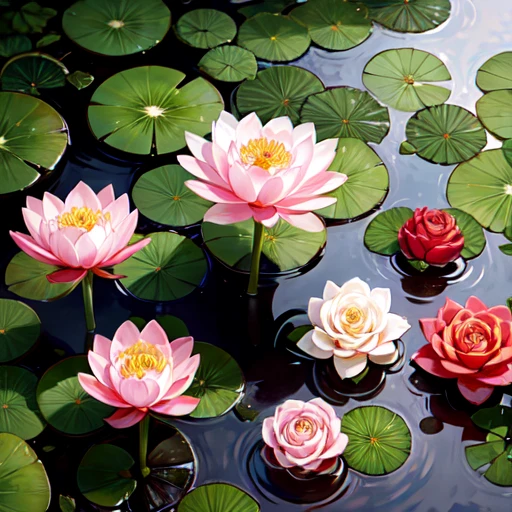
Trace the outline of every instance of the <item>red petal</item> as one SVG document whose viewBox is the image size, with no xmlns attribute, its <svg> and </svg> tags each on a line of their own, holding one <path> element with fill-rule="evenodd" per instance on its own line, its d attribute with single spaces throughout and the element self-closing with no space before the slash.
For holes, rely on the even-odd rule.
<svg viewBox="0 0 512 512">
<path fill-rule="evenodd" d="M 429 373 L 442 378 L 455 378 L 458 376 L 445 369 L 440 363 L 440 359 L 439 357 L 430 344 L 423 346 L 410 358 L 419 365 L 423 369 Z"/>
<path fill-rule="evenodd" d="M 82 280 L 87 274 L 87 270 L 83 269 L 61 269 L 63 270 L 58 270 L 48 275 L 47 276 L 47 280 L 51 283 L 57 284 L 62 283 L 78 282 Z"/>
<path fill-rule="evenodd" d="M 127 276 L 121 275 L 112 274 L 104 270 L 97 268 L 93 268 L 92 271 L 94 274 L 102 278 L 114 280 L 117 279 L 121 279 L 126 277 Z"/>
</svg>

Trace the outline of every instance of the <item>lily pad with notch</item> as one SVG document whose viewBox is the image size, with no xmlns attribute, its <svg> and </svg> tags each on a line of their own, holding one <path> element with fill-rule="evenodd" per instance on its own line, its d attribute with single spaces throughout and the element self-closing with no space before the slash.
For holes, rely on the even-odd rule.
<svg viewBox="0 0 512 512">
<path fill-rule="evenodd" d="M 185 496 L 178 506 L 177 512 L 259 512 L 260 508 L 255 499 L 245 492 L 230 484 L 218 483 L 210 483 L 212 484 L 201 485 Z"/>
<path fill-rule="evenodd" d="M 247 79 L 252 80 L 254 79 L 258 70 L 258 65 L 254 54 L 248 50 L 237 46 L 221 46 L 211 50 L 203 56 L 198 65 L 200 70 L 216 80 L 228 82 L 240 82 Z"/>
<path fill-rule="evenodd" d="M 512 89 L 508 90 L 499 90 L 488 92 L 477 101 L 476 106 L 476 110 L 478 117 L 487 130 L 500 139 L 512 139 Z"/>
<path fill-rule="evenodd" d="M 476 80 L 477 85 L 482 91 L 487 92 L 505 89 L 512 89 L 512 51 L 507 51 L 496 55 L 487 60 L 478 70 Z"/>
</svg>

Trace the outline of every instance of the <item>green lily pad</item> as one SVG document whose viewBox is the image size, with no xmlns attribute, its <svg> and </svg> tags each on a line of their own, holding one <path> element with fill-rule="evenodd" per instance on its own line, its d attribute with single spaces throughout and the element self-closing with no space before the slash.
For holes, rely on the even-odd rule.
<svg viewBox="0 0 512 512">
<path fill-rule="evenodd" d="M 478 117 L 487 130 L 500 139 L 512 139 L 512 90 L 498 90 L 487 93 L 476 102 L 476 109 Z"/>
<path fill-rule="evenodd" d="M 57 15 L 57 11 L 51 8 L 41 6 L 36 2 L 29 2 L 22 6 L 20 10 L 15 13 L 12 22 L 12 26 L 15 31 L 22 34 L 31 33 L 38 33 L 42 32 L 46 25 L 48 20 Z"/>
<path fill-rule="evenodd" d="M 487 92 L 504 89 L 512 89 L 512 51 L 508 51 L 496 55 L 487 60 L 478 70 L 476 80 L 477 85 L 482 91 Z"/>
<path fill-rule="evenodd" d="M 207 269 L 207 262 L 203 251 L 190 240 L 183 236 L 173 233 L 161 232 L 148 235 L 151 239 L 151 243 L 114 268 L 114 273 L 126 276 L 121 282 L 131 294 L 142 300 L 157 301 L 167 301 L 179 299 L 191 293 L 203 282 Z"/>
<path fill-rule="evenodd" d="M 33 184 L 40 178 L 41 174 L 54 169 L 64 153 L 67 145 L 67 128 L 63 119 L 52 107 L 37 98 L 14 92 L 0 92 L 0 195 L 21 190 Z"/>
<path fill-rule="evenodd" d="M 368 11 L 359 5 L 339 2 L 338 0 L 310 0 L 309 2 L 294 9 L 290 14 L 291 18 L 307 27 L 312 41 L 321 47 L 330 50 L 347 50 L 360 44 L 368 38 L 372 31 L 372 23 L 367 17 Z"/>
<path fill-rule="evenodd" d="M 508 139 L 503 142 L 502 149 L 505 157 L 509 164 L 512 165 L 512 139 Z M 511 224 L 511 228 L 512 230 L 512 226 Z"/>
<path fill-rule="evenodd" d="M 439 164 L 448 165 L 462 162 L 470 159 L 482 150 L 487 142 L 486 132 L 477 118 L 470 112 L 459 106 L 446 104 L 427 108 L 418 112 L 408 120 L 406 129 L 407 145 L 405 149 L 405 154 L 411 154 L 413 147 L 419 156 L 426 160 Z"/>
<path fill-rule="evenodd" d="M 464 247 L 461 256 L 467 260 L 472 259 L 480 255 L 484 250 L 486 243 L 486 239 L 480 224 L 470 215 L 460 210 L 453 208 L 448 209 L 443 210 L 456 218 L 457 225 L 460 229 L 464 237 Z"/>
<path fill-rule="evenodd" d="M 215 87 L 202 78 L 197 78 L 179 89 L 178 85 L 185 79 L 185 75 L 179 71 L 161 66 L 142 66 L 123 71 L 112 76 L 99 86 L 94 93 L 88 111 L 88 116 L 91 129 L 97 138 L 115 148 L 135 154 L 166 153 L 177 151 L 186 146 L 184 132 L 189 131 L 202 137 L 211 131 L 211 122 L 216 120 L 223 109 L 222 97 Z"/>
<path fill-rule="evenodd" d="M 512 408 L 498 404 L 496 407 L 481 409 L 474 413 L 471 418 L 474 424 L 480 428 L 492 432 L 501 427 L 512 427 Z"/>
<path fill-rule="evenodd" d="M 508 163 L 501 148 L 483 152 L 470 160 L 457 166 L 450 176 L 447 187 L 447 197 L 451 206 L 459 209 L 471 215 L 485 228 L 495 232 L 503 232 L 510 223 L 512 212 L 512 165 Z"/>
<path fill-rule="evenodd" d="M 36 48 L 39 48 L 46 47 L 60 40 L 62 36 L 60 34 L 50 33 L 45 35 L 38 40 L 36 44 Z"/>
<path fill-rule="evenodd" d="M 159 0 L 132 0 L 128 1 L 110 0 L 80 0 L 67 9 L 63 14 L 62 23 L 63 30 L 72 41 L 89 51 L 103 55 L 114 56 L 129 55 L 147 50 L 158 44 L 165 36 L 170 28 L 171 20 L 171 13 L 163 1 Z"/>
<path fill-rule="evenodd" d="M 90 447 L 80 463 L 77 474 L 77 484 L 83 495 L 91 502 L 101 506 L 110 507 L 115 507 L 120 505 L 128 499 L 134 491 L 137 485 L 137 481 L 129 476 L 129 472 L 134 464 L 134 460 L 128 452 L 121 448 L 110 444 L 101 444 Z"/>
<path fill-rule="evenodd" d="M 178 165 L 166 165 L 152 170 L 142 175 L 133 188 L 132 197 L 135 205 L 143 215 L 155 222 L 170 226 L 182 227 L 192 225 L 202 221 L 205 213 L 211 207 L 212 203 L 203 199 L 186 187 L 184 182 L 195 178 Z"/>
<path fill-rule="evenodd" d="M 282 12 L 285 8 L 295 3 L 295 0 L 263 0 L 265 1 L 252 5 L 253 4 L 238 9 L 239 13 L 248 18 L 255 16 L 256 14 L 265 13 L 271 13 L 278 14 Z"/>
<path fill-rule="evenodd" d="M 32 48 L 32 44 L 30 40 L 27 36 L 21 35 L 9 35 L 11 36 L 4 37 L 0 39 L 0 56 L 7 58 L 26 52 L 30 51 Z"/>
<path fill-rule="evenodd" d="M 223 12 L 213 9 L 196 9 L 186 13 L 179 19 L 174 28 L 176 33 L 181 40 L 193 47 L 204 49 L 210 49 L 225 43 L 229 43 L 235 38 L 237 31 L 237 26 L 230 16 Z"/>
<path fill-rule="evenodd" d="M 238 89 L 236 96 L 236 106 L 242 117 L 254 111 L 264 124 L 276 117 L 288 116 L 295 125 L 299 122 L 301 108 L 309 96 L 324 91 L 324 86 L 318 77 L 305 69 L 294 66 L 274 66 L 259 72 L 254 80 L 248 80 L 242 83 Z"/>
<path fill-rule="evenodd" d="M 184 394 L 202 399 L 190 416 L 196 418 L 211 418 L 220 416 L 227 413 L 234 407 L 241 397 L 244 389 L 244 377 L 242 371 L 236 361 L 225 351 L 209 343 L 195 342 L 193 354 L 200 354 L 201 360 L 192 384 Z"/>
<path fill-rule="evenodd" d="M 380 213 L 371 221 L 366 229 L 364 237 L 364 243 L 368 250 L 386 256 L 391 256 L 401 251 L 398 241 L 398 233 L 403 224 L 413 216 L 413 212 L 410 208 L 404 207 L 399 207 L 386 210 Z"/>
<path fill-rule="evenodd" d="M 257 502 L 248 494 L 234 486 L 229 484 L 217 483 L 201 485 L 185 496 L 183 500 L 179 504 L 177 512 L 259 512 L 260 508 Z"/>
<path fill-rule="evenodd" d="M 59 495 L 59 505 L 61 512 L 75 512 L 76 510 L 76 502 L 74 498 L 70 496 L 63 495 Z"/>
<path fill-rule="evenodd" d="M 29 350 L 35 343 L 39 337 L 41 323 L 35 311 L 27 305 L 19 301 L 7 299 L 0 299 L 0 362 L 4 363 L 15 359 L 19 357 Z"/>
<path fill-rule="evenodd" d="M 277 267 L 276 272 L 288 272 L 304 266 L 316 256 L 324 246 L 326 242 L 326 230 L 316 233 L 310 233 L 292 226 L 280 219 L 273 228 L 264 228 L 263 255 Z M 202 223 L 202 232 L 204 241 L 209 251 L 222 262 L 228 266 L 242 272 L 250 272 L 254 227 L 253 219 L 242 222 L 228 225 L 220 225 L 207 222 Z M 266 271 L 260 271 L 263 276 Z"/>
<path fill-rule="evenodd" d="M 0 366 L 0 403 L 2 407 L 0 417 L 0 432 L 7 432 L 26 440 L 31 439 L 39 435 L 44 429 L 46 424 L 39 410 L 36 399 L 36 395 L 37 377 L 31 372 L 23 368 L 12 366 Z M 0 499 L 0 511 L 2 508 L 2 499 Z"/>
<path fill-rule="evenodd" d="M 56 429 L 66 434 L 79 435 L 90 433 L 104 426 L 104 419 L 114 413 L 114 408 L 95 399 L 85 392 L 78 380 L 78 372 L 92 374 L 85 355 L 80 355 L 67 358 L 59 362 L 46 371 L 42 377 L 37 387 L 37 402 L 42 413 L 47 422 Z"/>
<path fill-rule="evenodd" d="M 363 406 L 350 411 L 343 416 L 341 431 L 348 435 L 349 441 L 343 456 L 350 468 L 368 475 L 382 475 L 391 473 L 403 465 L 411 453 L 411 433 L 403 418 L 387 408 L 376 406 Z"/>
<path fill-rule="evenodd" d="M 76 71 L 66 76 L 68 82 L 79 90 L 83 89 L 87 87 L 94 81 L 94 77 L 89 73 L 80 71 Z"/>
<path fill-rule="evenodd" d="M 253 53 L 243 48 L 236 46 L 222 46 L 213 49 L 206 53 L 199 63 L 199 69 L 213 78 L 217 80 L 228 82 L 240 82 L 246 79 L 254 79 L 258 69 L 257 61 Z"/>
<path fill-rule="evenodd" d="M 334 171 L 346 174 L 348 178 L 346 182 L 337 189 L 326 195 L 337 198 L 337 203 L 316 212 L 327 218 L 341 220 L 354 219 L 370 211 L 383 201 L 389 189 L 389 178 L 388 171 L 378 155 L 366 144 L 360 140 L 351 138 L 339 139 L 336 156 L 328 171 Z"/>
<path fill-rule="evenodd" d="M 50 484 L 43 465 L 36 454 L 28 444 L 17 436 L 9 433 L 0 433 L 0 512 L 46 512 L 50 504 Z"/>
<path fill-rule="evenodd" d="M 377 102 L 368 92 L 349 87 L 335 87 L 308 97 L 301 110 L 301 123 L 311 122 L 315 123 L 318 140 L 344 137 L 361 139 L 366 142 L 380 143 L 388 133 L 390 125 L 388 109 Z"/>
<path fill-rule="evenodd" d="M 449 98 L 451 91 L 444 87 L 432 83 L 451 80 L 451 75 L 442 61 L 435 56 L 425 51 L 409 48 L 385 50 L 371 59 L 366 65 L 363 72 L 363 82 L 366 88 L 385 104 L 402 111 L 413 112 L 426 107 L 442 104 Z"/>
<path fill-rule="evenodd" d="M 265 13 L 261 13 L 245 21 L 239 29 L 238 40 L 238 44 L 254 53 L 259 58 L 267 61 L 280 62 L 292 61 L 298 58 L 308 50 L 311 41 L 307 28 L 284 16 L 277 14 Z"/>
</svg>

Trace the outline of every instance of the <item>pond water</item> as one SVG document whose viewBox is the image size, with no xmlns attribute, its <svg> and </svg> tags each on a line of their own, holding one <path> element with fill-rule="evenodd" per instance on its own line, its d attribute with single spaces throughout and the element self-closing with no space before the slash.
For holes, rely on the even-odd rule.
<svg viewBox="0 0 512 512">
<path fill-rule="evenodd" d="M 408 363 L 408 357 L 425 342 L 418 325 L 418 318 L 434 316 L 447 297 L 463 303 L 471 295 L 476 295 L 489 305 L 503 304 L 512 293 L 511 259 L 497 250 L 504 237 L 486 232 L 487 246 L 482 256 L 469 262 L 465 275 L 445 287 L 434 279 L 411 279 L 396 272 L 388 258 L 371 253 L 363 246 L 363 234 L 372 216 L 351 223 L 329 227 L 326 252 L 317 265 L 305 274 L 263 286 L 257 299 L 244 296 L 244 280 L 215 265 L 204 287 L 181 300 L 154 305 L 124 295 L 115 283 L 97 279 L 94 286 L 97 332 L 110 338 L 118 326 L 132 315 L 152 319 L 157 314 L 172 314 L 184 320 L 195 339 L 212 343 L 225 349 L 240 363 L 249 384 L 244 403 L 261 412 L 253 422 L 242 422 L 234 413 L 212 420 L 174 422 L 190 440 L 198 459 L 196 485 L 214 481 L 230 482 L 244 489 L 258 500 L 263 512 L 291 512 L 301 510 L 338 510 L 445 512 L 510 511 L 512 489 L 495 486 L 473 471 L 465 460 L 463 439 L 471 439 L 470 409 L 446 396 Z M 334 407 L 340 416 L 355 407 L 368 404 L 385 406 L 402 415 L 412 431 L 412 455 L 398 471 L 382 477 L 367 477 L 351 472 L 343 488 L 331 500 L 314 505 L 301 505 L 284 502 L 253 482 L 251 454 L 260 440 L 261 422 L 286 398 L 313 399 L 310 365 L 273 346 L 278 317 L 292 310 L 306 310 L 309 297 L 321 295 L 326 279 L 341 284 L 356 275 L 374 286 L 391 288 L 393 312 L 406 316 L 412 328 L 403 338 L 407 358 L 403 370 L 387 376 L 383 385 L 367 397 L 348 399 Z M 476 70 L 491 56 L 512 48 L 512 8 L 510 0 L 452 0 L 452 17 L 437 29 L 420 35 L 394 33 L 375 25 L 372 36 L 358 47 L 342 52 L 329 52 L 313 47 L 294 64 L 308 69 L 321 78 L 327 86 L 346 85 L 364 89 L 361 78 L 363 68 L 370 58 L 385 49 L 412 47 L 433 53 L 442 59 L 452 74 L 452 94 L 448 103 L 462 106 L 475 113 L 475 102 L 482 94 L 475 85 Z M 191 73 L 203 52 L 181 46 L 171 34 L 151 52 L 122 58 L 105 58 L 84 52 L 67 41 L 61 42 L 63 54 L 72 51 L 63 62 L 95 75 L 95 84 L 79 93 L 63 93 L 57 89 L 42 97 L 58 109 L 69 125 L 72 143 L 65 154 L 62 173 L 49 190 L 62 198 L 82 179 L 96 191 L 113 182 L 117 195 L 129 191 L 135 177 L 146 170 L 175 161 L 175 155 L 134 160 L 95 141 L 87 126 L 86 108 L 94 88 L 119 70 L 144 64 L 159 64 Z M 411 114 L 390 109 L 391 130 L 380 145 L 371 144 L 387 167 L 390 175 L 390 191 L 381 208 L 427 206 L 438 208 L 448 207 L 444 191 L 453 166 L 432 165 L 416 156 L 399 156 L 398 147 L 405 138 L 405 125 Z M 75 290 L 70 296 L 53 303 L 28 302 L 40 316 L 46 338 L 25 363 L 37 372 L 44 370 L 52 356 L 45 353 L 45 347 L 54 346 L 70 353 L 83 351 L 85 328 L 80 290 Z M 48 430 L 32 442 L 48 470 L 54 497 L 60 493 L 78 496 L 74 481 L 75 468 L 92 439 L 64 439 Z M 8 235 L 8 229 L 24 231 L 20 206 L 15 200 L 1 205 L 2 219 L 0 266 L 2 275 L 16 249 Z M 190 0 L 185 9 L 206 6 L 229 10 L 228 2 Z M 179 0 L 169 2 L 175 21 L 184 8 Z M 490 400 L 510 405 L 510 396 L 498 394 Z M 229 106 L 230 86 L 217 84 Z M 2 279 L 0 283 L 0 297 L 17 298 L 7 291 Z M 489 136 L 488 148 L 499 147 L 500 143 Z M 57 448 L 47 453 L 40 448 L 51 445 Z"/>
</svg>

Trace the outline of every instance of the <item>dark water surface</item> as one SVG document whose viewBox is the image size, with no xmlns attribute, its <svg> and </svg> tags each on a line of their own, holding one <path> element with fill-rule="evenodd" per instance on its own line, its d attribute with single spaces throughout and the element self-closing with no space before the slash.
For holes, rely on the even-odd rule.
<svg viewBox="0 0 512 512">
<path fill-rule="evenodd" d="M 179 301 L 155 305 L 124 296 L 114 283 L 96 279 L 94 295 L 98 333 L 111 337 L 118 326 L 132 315 L 151 319 L 157 314 L 172 314 L 184 319 L 195 339 L 220 345 L 238 360 L 249 382 L 244 404 L 262 412 L 253 422 L 242 422 L 233 412 L 221 418 L 203 421 L 176 421 L 176 425 L 189 437 L 198 459 L 197 485 L 214 481 L 231 482 L 249 491 L 260 503 L 263 512 L 288 512 L 299 510 L 421 512 L 504 512 L 512 510 L 512 489 L 495 486 L 471 469 L 464 458 L 465 439 L 479 439 L 468 418 L 473 411 L 457 401 L 457 395 L 408 365 L 408 357 L 425 342 L 418 325 L 418 318 L 434 316 L 447 296 L 461 303 L 474 293 L 488 305 L 503 304 L 512 293 L 512 259 L 497 250 L 504 237 L 487 233 L 487 247 L 481 256 L 470 262 L 464 276 L 452 283 L 401 276 L 386 258 L 366 251 L 362 236 L 372 216 L 355 222 L 329 228 L 326 253 L 315 268 L 301 276 L 263 287 L 257 299 L 247 299 L 243 292 L 245 281 L 215 265 L 204 287 Z M 315 397 L 311 366 L 283 350 L 273 349 L 276 318 L 292 309 L 305 310 L 310 296 L 320 296 L 326 279 L 340 284 L 357 275 L 374 287 L 390 287 L 392 294 L 392 312 L 406 316 L 413 328 L 403 337 L 407 361 L 401 372 L 388 376 L 371 398 L 345 399 L 335 408 L 340 416 L 363 403 L 386 406 L 403 416 L 412 431 L 412 454 L 402 468 L 387 476 L 366 477 L 351 471 L 335 502 L 312 505 L 289 504 L 256 487 L 247 467 L 256 465 L 249 457 L 260 440 L 261 422 L 287 397 L 308 400 Z M 429 51 L 442 59 L 452 75 L 452 94 L 447 103 L 460 105 L 475 113 L 475 102 L 482 94 L 475 85 L 476 72 L 483 62 L 499 52 L 512 49 L 512 0 L 452 0 L 452 16 L 435 31 L 417 35 L 393 33 L 376 26 L 369 40 L 349 51 L 330 53 L 314 47 L 295 64 L 313 71 L 329 86 L 346 85 L 362 88 L 361 73 L 369 58 L 386 49 L 408 47 Z M 135 160 L 97 143 L 88 130 L 85 109 L 95 87 L 115 72 L 142 64 L 156 64 L 178 68 L 191 75 L 203 52 L 183 47 L 170 32 L 164 42 L 146 54 L 117 58 L 104 58 L 86 53 L 67 41 L 62 41 L 62 53 L 73 52 L 63 60 L 69 68 L 90 71 L 97 78 L 92 86 L 79 92 L 54 90 L 41 97 L 55 106 L 69 124 L 72 143 L 65 154 L 62 174 L 49 189 L 62 198 L 82 179 L 97 191 L 112 182 L 117 195 L 129 191 L 136 175 L 165 163 L 176 163 L 175 155 Z M 446 207 L 445 187 L 453 166 L 432 165 L 416 156 L 399 156 L 398 147 L 405 138 L 405 123 L 412 114 L 391 110 L 391 131 L 382 143 L 373 147 L 390 171 L 390 192 L 382 208 L 405 206 Z M 49 366 L 52 345 L 70 353 L 83 351 L 85 326 L 80 289 L 53 304 L 27 301 L 40 315 L 45 337 L 24 363 L 39 373 Z M 79 440 L 56 436 L 49 428 L 32 443 L 48 470 L 55 498 L 61 493 L 79 497 L 74 481 L 76 468 L 88 445 L 97 441 L 101 435 Z M 24 231 L 20 206 L 16 199 L 0 204 L 3 223 L 0 260 L 1 274 L 16 250 L 7 233 L 9 228 Z M 203 6 L 222 8 L 225 2 L 189 2 L 187 9 Z M 180 0 L 168 2 L 175 22 L 183 7 Z M 488 404 L 510 403 L 510 395 L 495 393 Z M 214 82 L 228 100 L 232 86 Z M 1 297 L 17 298 L 7 290 L 0 279 Z M 142 219 L 139 226 L 147 233 L 156 230 Z M 54 444 L 56 449 L 46 454 L 41 447 Z M 501 144 L 489 136 L 488 149 Z M 41 197 L 43 189 L 35 188 L 28 193 Z"/>
</svg>

